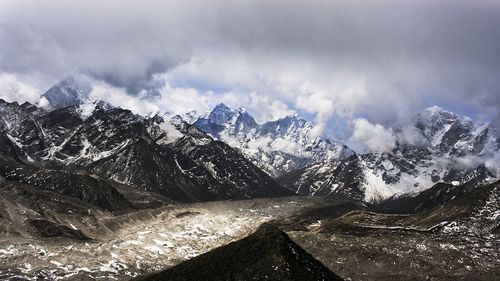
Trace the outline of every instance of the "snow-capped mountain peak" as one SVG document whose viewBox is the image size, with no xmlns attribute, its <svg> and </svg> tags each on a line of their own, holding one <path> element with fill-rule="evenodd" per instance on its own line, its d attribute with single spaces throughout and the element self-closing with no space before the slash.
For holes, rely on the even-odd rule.
<svg viewBox="0 0 500 281">
<path fill-rule="evenodd" d="M 81 90 L 74 79 L 70 77 L 61 81 L 52 87 L 43 94 L 41 98 L 45 98 L 48 102 L 47 109 L 55 109 L 78 105 L 85 101 L 88 97 L 88 94 Z"/>
<path fill-rule="evenodd" d="M 193 124 L 201 130 L 239 149 L 256 165 L 273 176 L 277 176 L 295 169 L 304 167 L 313 163 L 342 158 L 353 153 L 349 148 L 332 140 L 320 138 L 310 138 L 310 132 L 313 127 L 312 123 L 302 119 L 296 114 L 260 124 L 243 108 L 232 109 L 223 104 L 219 104 L 208 114 L 207 118 L 200 118 Z"/>
<path fill-rule="evenodd" d="M 199 113 L 197 111 L 193 110 L 184 114 L 179 115 L 182 119 L 184 121 L 190 124 L 194 123 L 197 119 L 201 117 Z"/>
<path fill-rule="evenodd" d="M 105 101 L 99 99 L 91 100 L 87 99 L 78 105 L 77 111 L 80 115 L 83 121 L 84 120 L 92 115 L 96 109 L 102 109 L 107 110 L 113 108 L 113 106 L 109 103 Z"/>
<path fill-rule="evenodd" d="M 236 112 L 221 102 L 220 104 L 216 105 L 207 117 L 212 123 L 220 125 L 227 122 L 232 119 Z"/>
<path fill-rule="evenodd" d="M 433 106 L 427 108 L 415 116 L 413 120 L 414 125 L 418 128 L 422 130 L 427 136 L 432 137 L 431 134 L 435 134 L 444 129 L 456 123 L 464 127 L 469 127 L 473 126 L 472 121 L 470 118 L 453 113 L 445 110 L 437 106 Z"/>
</svg>

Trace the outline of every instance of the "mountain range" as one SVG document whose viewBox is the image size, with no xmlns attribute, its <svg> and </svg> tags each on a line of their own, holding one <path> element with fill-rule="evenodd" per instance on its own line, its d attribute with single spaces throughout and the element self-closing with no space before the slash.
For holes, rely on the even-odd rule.
<svg viewBox="0 0 500 281">
<path fill-rule="evenodd" d="M 101 180 L 110 180 L 143 191 L 152 191 L 163 195 L 173 200 L 186 202 L 291 195 L 292 192 L 280 186 L 269 176 L 225 143 L 215 140 L 195 127 L 184 122 L 166 122 L 159 116 L 147 117 L 136 115 L 128 110 L 113 107 L 103 101 L 88 101 L 72 106 L 46 111 L 31 104 L 8 103 L 0 100 L 0 138 L 4 142 L 2 152 L 9 163 L 6 167 L 3 176 L 8 180 L 32 183 L 42 180 L 46 173 L 63 173 L 67 175 L 80 175 Z M 39 171 L 40 179 L 32 172 L 21 173 L 25 169 Z M 54 189 L 55 180 L 51 180 L 49 189 Z M 63 83 L 64 91 L 68 89 L 68 83 Z"/>
<path fill-rule="evenodd" d="M 487 124 L 476 124 L 470 118 L 452 113 L 436 106 L 427 108 L 415 116 L 410 121 L 395 127 L 394 134 L 398 136 L 395 147 L 391 151 L 382 153 L 378 152 L 358 153 L 338 141 L 323 137 L 311 137 L 312 123 L 304 120 L 295 114 L 274 121 L 258 124 L 250 114 L 242 108 L 232 109 L 223 104 L 219 104 L 210 111 L 195 118 L 193 113 L 189 113 L 189 120 L 200 130 L 239 149 L 249 160 L 275 178 L 282 185 L 301 195 L 328 195 L 337 194 L 369 202 L 377 202 L 395 196 L 410 196 L 429 188 L 438 182 L 462 184 L 472 180 L 478 182 L 488 182 L 498 177 L 498 165 L 493 159 L 499 155 L 500 147 L 500 139 L 496 130 Z"/>
<path fill-rule="evenodd" d="M 0 134 L 9 149 L 6 155 L 15 162 L 31 168 L 61 170 L 71 173 L 81 173 L 131 186 L 139 190 L 157 192 L 173 200 L 189 202 L 224 199 L 236 199 L 297 194 L 317 196 L 338 195 L 373 203 L 394 197 L 412 197 L 440 182 L 458 185 L 470 182 L 481 183 L 490 182 L 498 176 L 497 164 L 491 161 L 500 152 L 500 140 L 496 131 L 488 125 L 477 125 L 469 118 L 452 113 L 435 106 L 425 109 L 408 122 L 394 127 L 394 134 L 398 136 L 395 147 L 389 152 L 358 153 L 336 140 L 325 137 L 312 137 L 313 124 L 295 114 L 260 124 L 243 108 L 232 109 L 223 104 L 216 105 L 211 111 L 201 114 L 190 112 L 181 115 L 159 114 L 152 116 L 141 116 L 99 100 L 90 100 L 72 78 L 59 83 L 47 91 L 42 97 L 48 100 L 48 105 L 43 109 L 28 103 L 23 104 L 0 102 Z"/>
</svg>

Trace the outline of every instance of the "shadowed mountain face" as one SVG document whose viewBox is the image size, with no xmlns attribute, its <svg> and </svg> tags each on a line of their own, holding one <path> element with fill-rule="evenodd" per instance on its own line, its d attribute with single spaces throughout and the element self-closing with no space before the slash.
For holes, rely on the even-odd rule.
<svg viewBox="0 0 500 281">
<path fill-rule="evenodd" d="M 31 168 L 25 168 L 17 168 L 5 173 L 5 179 L 10 182 L 18 183 L 35 187 L 41 190 L 45 190 L 59 194 L 72 197 L 110 211 L 124 211 L 133 207 L 124 196 L 116 190 L 113 184 L 105 180 L 82 174 L 64 171 L 43 169 Z"/>
<path fill-rule="evenodd" d="M 398 143 L 392 152 L 357 154 L 338 143 L 321 138 L 308 138 L 311 124 L 294 115 L 260 125 L 244 109 L 234 110 L 219 104 L 206 118 L 197 118 L 192 113 L 185 117 L 164 115 L 139 116 L 101 101 L 88 101 L 71 80 L 52 88 L 44 97 L 51 103 L 42 109 L 28 103 L 10 103 L 0 100 L 0 234 L 0 279 L 53 280 L 126 279 L 162 268 L 166 270 L 141 276 L 138 280 L 341 280 L 333 271 L 351 280 L 494 280 L 498 270 L 500 183 L 493 180 L 498 174 L 484 158 L 499 151 L 497 133 L 487 126 L 478 126 L 468 119 L 435 107 L 426 110 L 403 128 L 394 128 L 394 134 L 412 133 L 419 135 L 419 143 Z M 283 175 L 277 179 L 286 189 L 269 177 L 294 168 L 299 169 Z M 293 194 L 292 189 L 304 197 L 270 198 Z M 258 228 L 255 233 L 241 240 L 236 240 Z M 217 201 L 197 204 L 177 204 L 201 201 Z M 373 205 L 362 201 L 377 202 L 386 199 L 381 204 Z"/>
<path fill-rule="evenodd" d="M 0 220 L 2 225 L 0 232 L 26 237 L 65 237 L 75 239 L 93 239 L 102 233 L 94 233 L 97 221 L 141 209 L 160 207 L 173 201 L 191 202 L 230 199 L 244 199 L 258 197 L 273 197 L 294 194 L 281 186 L 228 145 L 214 140 L 194 127 L 182 122 L 167 121 L 157 116 L 151 118 L 134 115 L 130 111 L 112 107 L 104 102 L 88 102 L 47 112 L 28 103 L 10 103 L 0 100 Z"/>
<path fill-rule="evenodd" d="M 228 281 L 265 280 L 300 281 L 316 281 L 343 280 L 292 241 L 287 235 L 275 226 L 268 224 L 264 224 L 253 234 L 245 238 L 196 257 L 164 271 L 147 275 L 134 279 L 138 281 L 154 281 L 167 280 L 171 281 L 212 280 Z"/>
</svg>

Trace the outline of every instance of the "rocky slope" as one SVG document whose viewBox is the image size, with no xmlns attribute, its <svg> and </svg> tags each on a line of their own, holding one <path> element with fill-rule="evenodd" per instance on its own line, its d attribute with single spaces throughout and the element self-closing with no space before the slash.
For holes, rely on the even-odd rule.
<svg viewBox="0 0 500 281">
<path fill-rule="evenodd" d="M 380 206 L 356 207 L 351 203 L 317 207 L 302 211 L 282 222 L 281 227 L 288 230 L 289 236 L 307 251 L 319 259 L 338 275 L 355 280 L 494 280 L 499 272 L 499 248 L 500 182 L 481 185 L 463 185 L 439 184 L 413 198 L 395 199 Z"/>
</svg>

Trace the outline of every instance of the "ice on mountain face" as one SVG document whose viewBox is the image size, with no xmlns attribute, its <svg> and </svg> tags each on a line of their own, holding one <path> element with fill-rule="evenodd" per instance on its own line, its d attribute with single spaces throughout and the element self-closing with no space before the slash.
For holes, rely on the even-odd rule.
<svg viewBox="0 0 500 281">
<path fill-rule="evenodd" d="M 84 103 L 79 105 L 78 112 L 79 112 L 82 119 L 83 120 L 85 120 L 92 115 L 97 106 L 97 101 L 93 101 L 95 102 L 90 102 Z"/>
<path fill-rule="evenodd" d="M 397 192 L 390 186 L 385 183 L 381 176 L 378 176 L 371 171 L 367 171 L 364 175 L 365 180 L 364 189 L 364 201 L 369 202 L 377 202 L 382 200 L 388 198 Z"/>
<path fill-rule="evenodd" d="M 163 122 L 158 125 L 161 130 L 165 133 L 165 137 L 158 141 L 158 143 L 163 144 L 168 144 L 176 141 L 184 136 L 184 134 L 178 130 L 177 129 L 173 124 L 167 121 L 168 122 Z"/>
<path fill-rule="evenodd" d="M 186 123 L 191 124 L 193 123 L 201 117 L 196 111 L 191 111 L 184 114 L 181 114 L 180 117 L 181 117 L 183 121 L 188 122 Z"/>
</svg>

